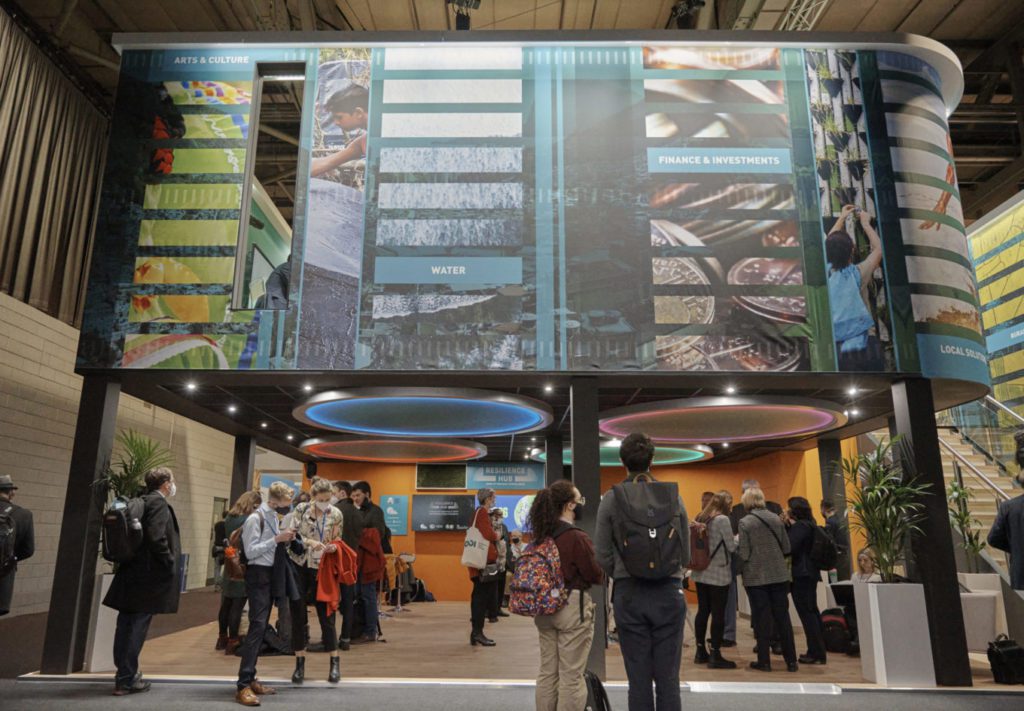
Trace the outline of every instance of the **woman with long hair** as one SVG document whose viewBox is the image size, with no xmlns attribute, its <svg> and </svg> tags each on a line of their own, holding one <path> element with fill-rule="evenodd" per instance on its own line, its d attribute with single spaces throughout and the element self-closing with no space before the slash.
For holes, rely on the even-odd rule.
<svg viewBox="0 0 1024 711">
<path fill-rule="evenodd" d="M 706 569 L 692 572 L 691 579 L 695 582 L 698 601 L 698 610 L 694 620 L 694 626 L 697 650 L 694 660 L 696 664 L 706 664 L 713 669 L 736 669 L 736 663 L 723 658 L 721 654 L 725 625 L 725 616 L 732 576 L 732 556 L 738 548 L 732 532 L 729 516 L 732 506 L 732 496 L 726 490 L 714 493 L 704 510 L 696 517 L 696 521 L 707 526 L 710 563 Z M 711 623 L 711 649 L 709 654 L 705 642 L 709 616 Z"/>
<path fill-rule="evenodd" d="M 803 497 L 793 497 L 788 500 L 788 534 L 791 552 L 792 576 L 791 595 L 805 633 L 808 646 L 808 652 L 798 658 L 801 664 L 821 665 L 826 663 L 826 651 L 820 613 L 817 603 L 817 586 L 820 579 L 820 571 L 810 558 L 817 526 L 808 500 Z"/>
<path fill-rule="evenodd" d="M 231 580 L 227 575 L 226 569 L 222 567 L 223 573 L 221 584 L 221 602 L 218 618 L 219 635 L 217 649 L 223 649 L 226 655 L 233 655 L 241 643 L 239 633 L 242 615 L 246 600 L 245 580 Z M 240 495 L 234 504 L 228 511 L 224 523 L 225 539 L 216 543 L 226 548 L 233 532 L 242 527 L 246 520 L 263 502 L 259 491 L 247 491 Z M 219 643 L 221 639 L 225 640 L 223 646 Z"/>
<path fill-rule="evenodd" d="M 536 711 L 550 711 L 584 709 L 587 697 L 584 671 L 594 632 L 594 604 L 586 592 L 593 585 L 603 583 L 604 575 L 596 559 L 593 545 L 588 535 L 573 525 L 581 516 L 586 501 L 570 481 L 560 480 L 538 493 L 530 509 L 529 518 L 534 545 L 551 538 L 558 550 L 559 560 L 568 602 L 561 610 L 551 615 L 538 615 L 534 620 L 539 633 L 540 668 L 536 684 Z"/>
</svg>

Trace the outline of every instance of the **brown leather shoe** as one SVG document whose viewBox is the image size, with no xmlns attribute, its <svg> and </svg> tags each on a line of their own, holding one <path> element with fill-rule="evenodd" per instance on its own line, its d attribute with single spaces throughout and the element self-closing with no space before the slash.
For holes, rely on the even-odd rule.
<svg viewBox="0 0 1024 711">
<path fill-rule="evenodd" d="M 229 656 L 233 656 L 237 650 L 241 645 L 241 639 L 237 637 L 229 637 L 226 642 L 224 650 L 225 655 Z"/>
<path fill-rule="evenodd" d="M 245 687 L 245 688 L 238 690 L 235 698 L 236 702 L 244 706 L 255 707 L 261 705 L 261 701 L 251 687 Z"/>
<path fill-rule="evenodd" d="M 249 687 L 256 695 L 276 695 L 276 689 L 272 687 L 266 686 L 257 680 L 254 680 Z"/>
</svg>

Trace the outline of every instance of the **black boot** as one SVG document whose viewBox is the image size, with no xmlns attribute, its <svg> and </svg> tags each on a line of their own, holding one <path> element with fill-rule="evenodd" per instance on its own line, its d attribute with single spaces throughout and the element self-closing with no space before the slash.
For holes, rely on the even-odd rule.
<svg viewBox="0 0 1024 711">
<path fill-rule="evenodd" d="M 724 659 L 721 654 L 720 649 L 716 648 L 712 648 L 710 654 L 710 658 L 708 662 L 708 669 L 736 669 L 737 667 L 736 663 L 732 661 Z"/>
<path fill-rule="evenodd" d="M 293 684 L 302 684 L 304 680 L 305 664 L 305 656 L 296 656 L 295 661 L 295 668 L 291 680 Z"/>
<path fill-rule="evenodd" d="M 491 647 L 496 646 L 496 643 L 492 640 L 488 638 L 481 632 L 476 632 L 471 635 L 470 643 L 474 646 L 479 645 L 487 647 Z"/>
<path fill-rule="evenodd" d="M 697 643 L 694 661 L 695 664 L 707 664 L 710 658 L 706 646 L 702 643 Z"/>
<path fill-rule="evenodd" d="M 330 669 L 328 679 L 329 683 L 336 683 L 340 681 L 340 661 L 338 656 L 330 656 Z"/>
</svg>

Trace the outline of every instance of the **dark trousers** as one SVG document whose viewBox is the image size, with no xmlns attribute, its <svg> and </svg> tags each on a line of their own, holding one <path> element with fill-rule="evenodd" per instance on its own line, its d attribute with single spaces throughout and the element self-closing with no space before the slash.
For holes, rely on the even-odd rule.
<svg viewBox="0 0 1024 711">
<path fill-rule="evenodd" d="M 746 587 L 751 609 L 751 615 L 757 642 L 758 654 L 758 662 L 762 664 L 770 663 L 770 647 L 773 634 L 777 635 L 782 645 L 783 657 L 788 664 L 797 662 L 793 632 L 789 617 L 788 604 L 789 583 L 776 583 L 772 584 Z"/>
<path fill-rule="evenodd" d="M 494 585 L 494 594 L 491 601 L 488 606 L 487 613 L 487 617 L 491 619 L 497 618 L 502 606 L 504 596 L 505 584 L 505 576 L 503 573 L 497 580 L 493 581 Z"/>
<path fill-rule="evenodd" d="M 249 565 L 246 570 L 245 580 L 249 606 L 248 617 L 249 624 L 247 633 L 241 648 L 241 657 L 237 687 L 241 689 L 248 687 L 256 678 L 256 665 L 268 623 L 272 605 L 271 590 L 272 567 Z"/>
<path fill-rule="evenodd" d="M 498 607 L 499 609 L 505 606 L 505 598 L 507 579 L 507 572 L 506 574 L 502 574 L 498 581 L 498 590 L 497 595 Z"/>
<path fill-rule="evenodd" d="M 340 609 L 342 617 L 342 622 L 340 639 L 345 642 L 349 642 L 352 636 L 354 607 L 358 586 L 354 584 L 352 585 L 341 585 Z"/>
<path fill-rule="evenodd" d="M 631 578 L 614 580 L 613 603 L 618 636 L 629 684 L 628 697 L 629 711 L 678 711 L 681 707 L 680 686 L 680 667 L 686 606 L 680 580 L 645 581 Z"/>
<path fill-rule="evenodd" d="M 378 582 L 372 582 L 370 583 L 359 583 L 358 590 L 359 597 L 363 604 L 363 609 L 365 617 L 364 622 L 363 637 L 370 639 L 376 640 L 377 636 L 379 622 L 378 601 Z"/>
<path fill-rule="evenodd" d="M 139 613 L 119 612 L 117 620 L 113 646 L 113 657 L 116 668 L 115 683 L 124 686 L 130 685 L 138 674 L 139 658 L 153 616 L 152 613 Z"/>
<path fill-rule="evenodd" d="M 729 595 L 729 585 L 721 586 L 696 582 L 696 589 L 698 600 L 698 610 L 694 619 L 694 626 L 697 645 L 704 645 L 709 617 L 711 622 L 711 649 L 721 649 L 725 626 L 725 613 Z"/>
<path fill-rule="evenodd" d="M 245 605 L 245 598 L 230 598 L 222 595 L 220 609 L 218 615 L 218 626 L 220 635 L 235 638 L 239 636 L 242 613 Z"/>
<path fill-rule="evenodd" d="M 473 579 L 473 588 L 471 596 L 471 610 L 472 630 L 474 634 L 483 634 L 484 624 L 490 608 L 494 603 L 496 596 L 497 581 L 481 582 L 479 577 Z"/>
<path fill-rule="evenodd" d="M 807 639 L 808 649 L 807 655 L 816 659 L 826 659 L 826 651 L 821 620 L 820 611 L 817 605 L 817 596 L 816 591 L 819 578 L 811 577 L 794 577 L 791 588 L 793 600 Z"/>
<path fill-rule="evenodd" d="M 327 615 L 327 603 L 315 600 L 317 585 L 317 569 L 295 566 L 296 579 L 299 585 L 300 599 L 290 601 L 291 623 L 291 645 L 293 652 L 305 651 L 309 641 L 308 604 L 314 604 L 320 626 L 324 651 L 333 652 L 337 650 L 336 618 L 334 613 Z"/>
</svg>

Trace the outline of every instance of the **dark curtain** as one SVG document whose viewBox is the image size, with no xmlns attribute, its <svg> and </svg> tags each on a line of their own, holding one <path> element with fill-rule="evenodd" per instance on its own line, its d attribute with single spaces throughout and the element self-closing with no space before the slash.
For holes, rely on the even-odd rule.
<svg viewBox="0 0 1024 711">
<path fill-rule="evenodd" d="M 5 12 L 0 11 L 0 290 L 76 327 L 80 322 L 108 128 L 107 121 L 23 33 Z"/>
</svg>

